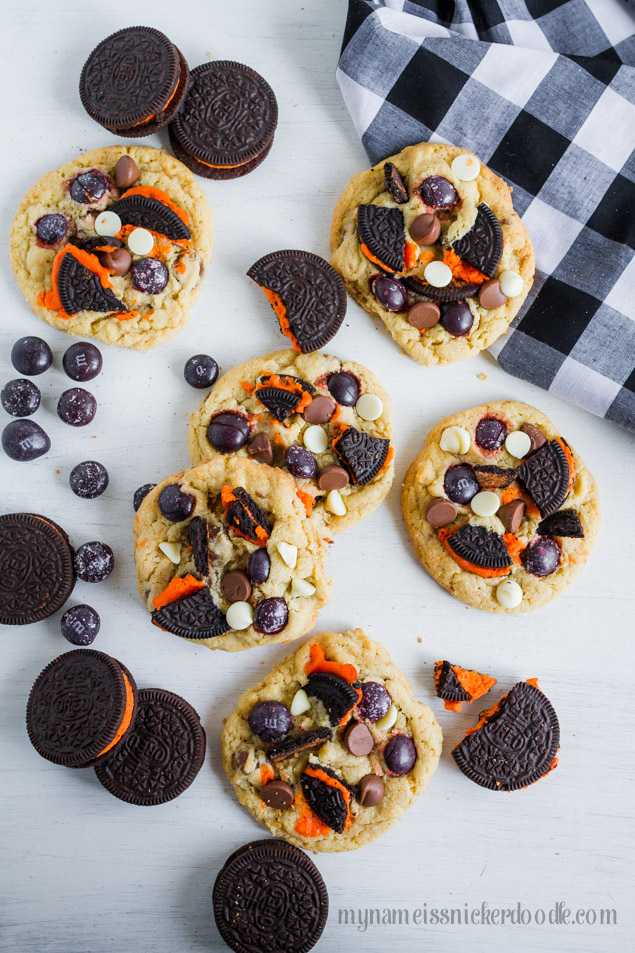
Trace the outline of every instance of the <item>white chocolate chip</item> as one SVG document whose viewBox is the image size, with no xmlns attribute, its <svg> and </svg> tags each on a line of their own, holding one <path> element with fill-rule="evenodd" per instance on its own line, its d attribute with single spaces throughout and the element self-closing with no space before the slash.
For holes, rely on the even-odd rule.
<svg viewBox="0 0 635 953">
<path fill-rule="evenodd" d="M 531 441 L 529 436 L 523 431 L 513 431 L 506 437 L 505 444 L 505 448 L 510 455 L 519 459 L 525 457 L 529 452 L 531 448 Z"/>
<path fill-rule="evenodd" d="M 498 585 L 496 589 L 496 596 L 497 600 L 502 607 L 509 609 L 513 609 L 519 606 L 522 600 L 523 596 L 522 590 L 519 584 L 512 579 L 504 579 Z"/>
<path fill-rule="evenodd" d="M 509 270 L 505 270 L 498 276 L 500 291 L 508 298 L 512 298 L 521 294 L 524 287 L 524 283 L 522 277 L 516 272 Z"/>
<path fill-rule="evenodd" d="M 178 565 L 181 559 L 181 546 L 179 543 L 169 542 L 161 542 L 158 547 L 171 562 Z"/>
<path fill-rule="evenodd" d="M 293 578 L 291 586 L 291 595 L 299 597 L 311 597 L 316 591 L 316 587 L 307 580 L 297 578 Z"/>
<path fill-rule="evenodd" d="M 154 239 L 151 233 L 146 229 L 137 227 L 130 234 L 127 241 L 129 251 L 133 254 L 139 256 L 144 256 L 149 254 L 152 250 L 154 246 Z"/>
<path fill-rule="evenodd" d="M 389 709 L 385 716 L 384 716 L 375 723 L 377 728 L 382 731 L 388 730 L 393 727 L 396 722 L 398 713 L 395 705 L 392 703 Z"/>
<path fill-rule="evenodd" d="M 333 488 L 327 495 L 325 502 L 325 507 L 328 512 L 338 516 L 346 515 L 347 509 L 339 490 Z"/>
<path fill-rule="evenodd" d="M 371 393 L 367 393 L 360 396 L 355 407 L 357 414 L 363 419 L 369 421 L 373 421 L 379 418 L 383 411 L 383 404 L 379 397 Z"/>
<path fill-rule="evenodd" d="M 327 434 L 323 427 L 317 425 L 313 425 L 306 428 L 303 434 L 303 441 L 306 448 L 314 454 L 321 454 L 327 449 L 328 443 L 328 439 Z"/>
<path fill-rule="evenodd" d="M 295 717 L 311 709 L 311 703 L 304 689 L 299 689 L 295 695 L 290 706 L 290 714 Z"/>
<path fill-rule="evenodd" d="M 226 620 L 231 629 L 238 631 L 248 628 L 253 623 L 253 610 L 248 602 L 238 601 L 231 604 L 228 609 L 226 615 Z"/>
<path fill-rule="evenodd" d="M 441 449 L 447 452 L 454 453 L 468 453 L 471 443 L 471 437 L 467 430 L 458 426 L 452 426 L 445 429 L 442 434 L 440 442 Z"/>
<path fill-rule="evenodd" d="M 122 228 L 122 222 L 119 216 L 114 212 L 106 210 L 100 213 L 96 218 L 94 227 L 97 235 L 112 237 L 116 235 Z"/>
<path fill-rule="evenodd" d="M 295 568 L 297 561 L 298 550 L 297 546 L 282 541 L 277 544 L 277 550 L 280 556 L 287 566 L 291 569 Z"/>
<path fill-rule="evenodd" d="M 470 503 L 471 508 L 474 513 L 479 516 L 484 517 L 492 516 L 498 511 L 500 504 L 500 500 L 496 493 L 489 491 L 480 491 L 472 499 Z"/>
<path fill-rule="evenodd" d="M 473 181 L 479 175 L 481 166 L 479 160 L 474 156 L 466 152 L 455 157 L 451 164 L 452 173 L 461 181 Z"/>
<path fill-rule="evenodd" d="M 452 271 L 446 264 L 438 260 L 433 260 L 424 268 L 424 278 L 432 287 L 445 287 L 452 281 Z"/>
</svg>

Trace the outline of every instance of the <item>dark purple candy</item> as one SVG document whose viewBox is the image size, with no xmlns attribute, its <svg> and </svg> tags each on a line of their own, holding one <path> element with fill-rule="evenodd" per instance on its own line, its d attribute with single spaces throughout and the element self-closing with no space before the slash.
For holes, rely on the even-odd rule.
<svg viewBox="0 0 635 953">
<path fill-rule="evenodd" d="M 383 307 L 392 312 L 401 312 L 407 309 L 409 302 L 408 290 L 402 282 L 397 279 L 384 276 L 378 276 L 372 280 L 371 288 L 374 295 L 377 300 Z"/>
<path fill-rule="evenodd" d="M 85 383 L 93 379 L 100 373 L 103 363 L 101 352 L 94 344 L 87 342 L 79 342 L 71 345 L 65 352 L 62 361 L 64 371 L 73 381 Z"/>
<path fill-rule="evenodd" d="M 137 512 L 143 501 L 150 491 L 156 487 L 157 483 L 147 483 L 137 488 L 134 493 L 133 502 L 134 511 Z"/>
<path fill-rule="evenodd" d="M 109 476 L 105 466 L 95 461 L 85 461 L 74 467 L 69 476 L 69 482 L 71 489 L 76 496 L 85 499 L 93 499 L 99 497 L 107 488 L 109 481 Z"/>
<path fill-rule="evenodd" d="M 108 181 L 105 175 L 96 170 L 91 170 L 75 177 L 72 181 L 70 187 L 70 194 L 72 199 L 81 204 L 93 204 L 99 201 L 105 193 L 108 187 Z"/>
<path fill-rule="evenodd" d="M 275 741 L 287 735 L 293 726 L 293 719 L 289 708 L 282 703 L 274 701 L 260 701 L 252 708 L 248 716 L 248 723 L 252 732 L 265 742 Z"/>
<path fill-rule="evenodd" d="M 163 291 L 167 284 L 169 277 L 169 273 L 166 265 L 158 259 L 154 258 L 144 258 L 135 261 L 130 270 L 132 282 L 136 289 L 144 293 L 154 295 L 158 294 Z"/>
<path fill-rule="evenodd" d="M 36 233 L 38 238 L 43 244 L 52 245 L 59 243 L 65 239 L 68 227 L 68 221 L 65 215 L 58 213 L 52 213 L 40 217 L 36 223 Z"/>
<path fill-rule="evenodd" d="M 446 472 L 444 482 L 445 493 L 452 502 L 460 504 L 467 504 L 479 492 L 480 488 L 478 481 L 471 466 L 464 464 L 461 464 L 450 467 Z"/>
<path fill-rule="evenodd" d="M 416 749 L 413 740 L 406 735 L 400 733 L 392 736 L 384 747 L 383 754 L 383 759 L 388 770 L 394 775 L 400 776 L 409 773 L 413 768 L 417 758 Z"/>
<path fill-rule="evenodd" d="M 9 380 L 0 393 L 0 401 L 5 411 L 13 417 L 27 417 L 36 412 L 40 404 L 41 393 L 38 387 L 32 382 L 24 378 Z"/>
<path fill-rule="evenodd" d="M 221 453 L 229 453 L 240 449 L 246 442 L 250 434 L 250 425 L 246 416 L 240 412 L 231 410 L 218 412 L 210 421 L 207 431 L 207 437 L 212 446 Z"/>
<path fill-rule="evenodd" d="M 13 420 L 3 429 L 1 441 L 3 450 L 11 459 L 22 462 L 26 462 L 36 459 L 49 451 L 51 444 L 48 435 L 37 423 L 28 419 Z"/>
<path fill-rule="evenodd" d="M 255 630 L 267 635 L 277 634 L 285 628 L 288 622 L 288 608 L 284 599 L 280 597 L 272 597 L 262 601 L 256 606 L 254 614 L 254 626 Z"/>
<path fill-rule="evenodd" d="M 50 368 L 53 360 L 52 352 L 48 344 L 41 338 L 34 336 L 25 336 L 16 341 L 11 350 L 11 361 L 16 370 L 20 373 L 29 376 L 37 376 Z"/>
<path fill-rule="evenodd" d="M 176 484 L 169 484 L 160 493 L 158 499 L 159 508 L 163 516 L 170 521 L 175 522 L 179 522 L 189 517 L 194 509 L 196 501 L 194 497 L 182 491 L 180 487 Z"/>
<path fill-rule="evenodd" d="M 317 462 L 311 452 L 305 448 L 298 445 L 293 445 L 288 448 L 285 453 L 285 464 L 292 475 L 298 478 L 312 478 L 316 476 L 317 472 Z"/>
<path fill-rule="evenodd" d="M 105 543 L 98 541 L 94 541 L 81 545 L 75 554 L 74 561 L 75 571 L 79 579 L 91 583 L 98 583 L 106 579 L 111 573 L 114 567 L 114 555 L 112 549 Z"/>
<path fill-rule="evenodd" d="M 249 578 L 253 583 L 260 584 L 266 582 L 269 577 L 271 565 L 271 561 L 266 549 L 260 548 L 252 553 L 249 559 L 247 571 Z"/>
<path fill-rule="evenodd" d="M 456 205 L 459 199 L 458 194 L 451 182 L 444 177 L 435 175 L 430 176 L 423 180 L 418 190 L 425 204 L 433 208 L 450 208 Z"/>
<path fill-rule="evenodd" d="M 391 704 L 391 697 L 385 687 L 379 683 L 371 681 L 361 683 L 362 698 L 357 707 L 359 713 L 362 718 L 374 723 L 387 714 Z"/>
<path fill-rule="evenodd" d="M 90 605 L 82 604 L 68 609 L 61 618 L 61 633 L 72 645 L 83 646 L 92 644 L 100 629 L 100 616 Z"/>
<path fill-rule="evenodd" d="M 508 429 L 505 423 L 499 419 L 494 417 L 484 417 L 478 422 L 475 432 L 475 439 L 478 446 L 485 450 L 495 450 L 500 448 L 503 444 L 507 435 Z"/>
<path fill-rule="evenodd" d="M 356 377 L 351 373 L 344 371 L 339 371 L 329 375 L 327 382 L 327 386 L 329 391 L 336 402 L 344 406 L 354 406 L 358 399 L 360 391 L 359 383 Z"/>
<path fill-rule="evenodd" d="M 467 335 L 472 327 L 474 318 L 468 304 L 464 301 L 458 301 L 443 305 L 440 322 L 447 332 L 453 336 L 457 337 Z"/>
<path fill-rule="evenodd" d="M 91 393 L 79 387 L 68 389 L 60 396 L 57 407 L 57 414 L 63 422 L 75 427 L 86 426 L 94 419 L 97 408 L 97 401 Z"/>
<path fill-rule="evenodd" d="M 560 563 L 561 551 L 557 542 L 550 537 L 539 537 L 525 548 L 522 554 L 522 560 L 523 566 L 527 572 L 539 577 L 544 577 L 554 572 Z"/>
<path fill-rule="evenodd" d="M 219 369 L 217 362 L 211 356 L 204 354 L 197 354 L 188 359 L 184 368 L 184 377 L 187 383 L 191 386 L 198 389 L 203 389 L 213 386 L 218 377 Z"/>
</svg>

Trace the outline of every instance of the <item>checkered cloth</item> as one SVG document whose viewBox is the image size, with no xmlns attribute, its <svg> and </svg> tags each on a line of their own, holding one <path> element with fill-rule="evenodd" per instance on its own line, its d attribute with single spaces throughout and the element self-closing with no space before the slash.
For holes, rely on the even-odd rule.
<svg viewBox="0 0 635 953">
<path fill-rule="evenodd" d="M 635 68 L 635 7 L 618 0 L 351 0 L 337 76 L 346 103 L 372 164 L 412 143 L 429 140 L 457 144 L 473 151 L 512 186 L 514 205 L 532 236 L 537 266 L 534 286 L 509 332 L 490 349 L 507 372 L 532 382 L 588 410 L 635 431 Z"/>
</svg>

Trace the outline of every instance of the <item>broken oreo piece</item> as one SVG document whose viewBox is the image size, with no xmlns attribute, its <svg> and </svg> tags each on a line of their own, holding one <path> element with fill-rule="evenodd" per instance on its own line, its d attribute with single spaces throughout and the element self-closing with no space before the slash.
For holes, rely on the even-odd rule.
<svg viewBox="0 0 635 953">
<path fill-rule="evenodd" d="M 207 588 L 202 588 L 195 593 L 167 604 L 152 612 L 152 622 L 159 627 L 171 633 L 187 639 L 206 639 L 225 634 L 230 628 L 223 613 L 215 604 Z"/>
<path fill-rule="evenodd" d="M 359 205 L 356 215 L 356 225 L 362 253 L 372 262 L 378 265 L 386 272 L 403 273 L 406 267 L 405 258 L 405 227 L 403 213 L 399 209 L 375 205 Z"/>
<path fill-rule="evenodd" d="M 486 570 L 502 570 L 511 568 L 512 561 L 502 536 L 480 525 L 474 525 L 466 523 L 457 531 L 447 538 L 446 543 L 452 554 L 461 560 L 468 571 L 474 571 L 473 567 Z M 499 571 L 491 574 L 500 575 Z"/>
<path fill-rule="evenodd" d="M 435 662 L 434 678 L 435 688 L 437 696 L 445 701 L 445 709 L 460 713 L 462 702 L 471 702 L 488 693 L 496 683 L 496 679 L 491 676 L 479 673 L 475 670 L 467 670 L 446 660 Z"/>
<path fill-rule="evenodd" d="M 117 214 L 124 225 L 144 228 L 164 236 L 171 240 L 191 240 L 191 232 L 184 218 L 174 209 L 153 195 L 146 194 L 148 190 L 143 187 L 129 189 L 118 201 L 111 204 L 107 210 Z"/>
<path fill-rule="evenodd" d="M 473 470 L 481 489 L 505 488 L 512 484 L 516 478 L 516 469 L 499 467 L 494 465 L 485 465 L 473 464 Z"/>
<path fill-rule="evenodd" d="M 207 576 L 209 572 L 209 550 L 210 528 L 209 523 L 204 517 L 194 517 L 190 522 L 188 529 L 188 536 L 189 542 L 192 547 L 192 554 L 196 570 L 203 576 Z"/>
<path fill-rule="evenodd" d="M 302 791 L 308 805 L 316 816 L 325 824 L 337 833 L 343 833 L 350 823 L 353 789 L 332 770 L 319 764 L 309 763 L 300 778 Z"/>
<path fill-rule="evenodd" d="M 308 751 L 323 744 L 331 739 L 333 733 L 327 727 L 305 732 L 297 736 L 285 738 L 271 745 L 267 752 L 267 759 L 275 763 L 282 761 L 289 757 Z"/>
<path fill-rule="evenodd" d="M 552 705 L 539 688 L 527 682 L 519 682 L 490 711 L 482 713 L 478 725 L 452 750 L 453 757 L 461 771 L 472 781 L 491 790 L 512 791 L 524 788 L 543 777 L 556 766 L 560 736 L 558 718 Z"/>
<path fill-rule="evenodd" d="M 313 385 L 299 378 L 289 375 L 265 374 L 259 378 L 254 394 L 267 408 L 272 415 L 280 422 L 284 422 L 292 413 L 300 413 L 311 401 L 312 396 L 315 392 Z"/>
<path fill-rule="evenodd" d="M 117 312 L 126 312 L 126 307 L 115 295 L 110 287 L 102 285 L 101 277 L 108 276 L 96 256 L 85 253 L 71 245 L 66 245 L 56 256 L 57 269 L 55 282 L 62 310 L 69 316 L 85 311 L 92 311 L 102 313 Z"/>
<path fill-rule="evenodd" d="M 347 427 L 333 440 L 332 445 L 345 468 L 354 482 L 361 486 L 366 485 L 380 473 L 386 463 L 390 447 L 390 441 L 385 438 L 379 438 L 351 427 Z"/>
<path fill-rule="evenodd" d="M 479 285 L 472 283 L 464 283 L 458 284 L 452 283 L 444 287 L 438 288 L 421 281 L 420 279 L 413 275 L 402 277 L 403 282 L 409 290 L 416 294 L 431 300 L 445 302 L 456 302 L 475 295 L 479 289 Z"/>
<path fill-rule="evenodd" d="M 311 253 L 298 250 L 283 250 L 268 254 L 253 264 L 246 274 L 262 289 L 277 315 L 282 333 L 291 340 L 295 350 L 306 353 L 321 349 L 337 333 L 345 317 L 347 300 L 343 279 L 327 261 Z"/>
<path fill-rule="evenodd" d="M 310 675 L 304 690 L 309 697 L 314 697 L 321 701 L 329 716 L 330 725 L 335 726 L 344 724 L 350 715 L 354 707 L 361 701 L 362 695 L 361 689 L 345 680 L 342 676 L 329 672 L 315 672 Z"/>
<path fill-rule="evenodd" d="M 569 509 L 557 512 L 547 517 L 540 522 L 537 532 L 542 535 L 571 538 L 584 538 L 585 535 L 579 514 L 574 509 Z"/>
<path fill-rule="evenodd" d="M 553 439 L 544 445 L 523 462 L 517 470 L 517 478 L 538 508 L 543 519 L 555 513 L 565 501 L 568 495 L 572 473 L 569 455 L 560 439 Z"/>
<path fill-rule="evenodd" d="M 222 501 L 225 508 L 225 520 L 227 524 L 238 535 L 259 546 L 265 546 L 272 530 L 272 523 L 264 512 L 243 487 L 224 487 L 222 493 Z"/>
<path fill-rule="evenodd" d="M 408 202 L 409 196 L 404 180 L 396 166 L 391 162 L 384 163 L 384 181 L 385 189 L 398 204 L 403 204 Z"/>
<path fill-rule="evenodd" d="M 488 278 L 492 278 L 495 273 L 501 258 L 503 250 L 503 233 L 500 223 L 490 208 L 484 202 L 478 206 L 476 220 L 469 232 L 453 244 L 452 248 L 459 257 Z"/>
</svg>

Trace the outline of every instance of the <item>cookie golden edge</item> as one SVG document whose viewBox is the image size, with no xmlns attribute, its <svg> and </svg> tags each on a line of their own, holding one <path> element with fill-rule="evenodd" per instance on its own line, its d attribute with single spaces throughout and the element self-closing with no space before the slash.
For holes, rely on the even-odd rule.
<svg viewBox="0 0 635 953">
<path fill-rule="evenodd" d="M 361 628 L 339 632 L 326 631 L 310 637 L 297 649 L 272 668 L 265 678 L 240 696 L 234 711 L 226 721 L 221 738 L 223 767 L 241 805 L 273 835 L 303 849 L 317 852 L 339 852 L 357 849 L 377 839 L 401 820 L 408 809 L 427 788 L 439 764 L 443 744 L 442 731 L 430 707 L 415 698 L 411 683 L 393 662 L 384 646 L 368 637 Z M 328 659 L 344 663 L 349 662 L 359 668 L 372 666 L 374 673 L 384 678 L 395 703 L 407 716 L 417 752 L 417 761 L 409 775 L 391 779 L 391 783 L 399 782 L 400 801 L 383 818 L 375 819 L 356 836 L 354 823 L 343 835 L 331 831 L 327 837 L 308 838 L 285 829 L 280 822 L 281 812 L 264 806 L 258 794 L 243 790 L 234 781 L 233 757 L 251 733 L 247 721 L 248 713 L 257 701 L 272 698 L 290 704 L 295 692 L 306 680 L 304 665 L 309 659 L 310 647 L 314 644 L 321 644 Z"/>
<path fill-rule="evenodd" d="M 469 358 L 492 344 L 505 333 L 520 310 L 532 286 L 535 270 L 535 257 L 529 233 L 513 207 L 510 187 L 479 159 L 480 171 L 477 181 L 484 186 L 482 197 L 486 202 L 490 192 L 497 197 L 497 203 L 504 208 L 506 223 L 501 223 L 505 239 L 513 232 L 524 250 L 519 270 L 525 284 L 524 292 L 516 298 L 510 299 L 503 315 L 489 318 L 482 334 L 456 338 L 448 337 L 448 341 L 440 347 L 427 348 L 423 342 L 425 335 L 421 335 L 412 328 L 395 326 L 395 318 L 403 320 L 403 314 L 394 314 L 383 309 L 371 294 L 363 294 L 354 280 L 347 276 L 336 255 L 343 239 L 343 229 L 347 216 L 361 204 L 371 201 L 383 192 L 384 164 L 390 161 L 402 167 L 419 157 L 426 159 L 437 156 L 449 165 L 456 156 L 462 154 L 476 155 L 461 147 L 437 143 L 419 143 L 405 148 L 400 152 L 381 161 L 374 166 L 357 174 L 350 180 L 335 207 L 330 234 L 331 263 L 343 278 L 349 295 L 366 311 L 373 316 L 380 318 L 395 341 L 413 360 L 425 366 L 444 365 Z M 377 270 L 368 262 L 369 270 Z"/>
<path fill-rule="evenodd" d="M 584 539 L 566 539 L 566 573 L 558 571 L 557 579 L 542 577 L 532 584 L 530 598 L 525 598 L 523 586 L 523 600 L 516 609 L 506 609 L 497 602 L 495 591 L 499 578 L 485 579 L 464 570 L 453 560 L 425 518 L 426 506 L 435 497 L 424 488 L 437 469 L 431 460 L 431 454 L 438 449 L 442 432 L 449 426 L 465 426 L 467 413 L 478 419 L 489 414 L 509 416 L 514 413 L 539 427 L 550 440 L 563 435 L 546 415 L 533 406 L 518 401 L 506 400 L 479 405 L 444 418 L 429 432 L 423 449 L 410 466 L 403 482 L 401 498 L 403 518 L 416 556 L 430 576 L 458 600 L 474 608 L 499 614 L 516 615 L 543 607 L 564 592 L 577 578 L 582 571 L 595 545 L 601 524 L 601 508 L 597 483 L 575 449 L 568 443 L 575 462 L 576 472 L 573 493 L 562 506 L 565 510 L 579 494 L 581 502 L 577 507 L 585 533 Z M 453 464 L 449 453 L 446 468 Z M 462 458 L 452 461 L 458 464 Z"/>
<path fill-rule="evenodd" d="M 190 416 L 188 430 L 188 445 L 190 460 L 195 465 L 218 454 L 207 441 L 206 432 L 210 415 L 218 411 L 235 409 L 233 393 L 240 393 L 242 379 L 253 383 L 263 371 L 272 372 L 272 367 L 262 367 L 266 364 L 279 365 L 286 368 L 291 361 L 308 365 L 318 359 L 335 360 L 342 365 L 342 370 L 349 370 L 356 374 L 382 402 L 383 410 L 379 419 L 373 422 L 373 435 L 390 439 L 390 444 L 394 449 L 394 422 L 392 408 L 392 400 L 375 374 L 363 365 L 352 361 L 344 361 L 323 351 L 302 355 L 290 348 L 272 352 L 247 362 L 223 374 L 207 396 Z M 342 518 L 329 513 L 322 503 L 316 507 L 310 517 L 321 536 L 330 537 L 350 528 L 373 513 L 383 502 L 390 490 L 394 479 L 394 453 L 388 465 L 378 477 L 352 495 L 346 495 L 347 512 Z M 239 454 L 244 456 L 246 449 L 241 447 Z"/>
<path fill-rule="evenodd" d="M 212 213 L 206 196 L 187 167 L 166 152 L 148 146 L 126 145 L 113 145 L 83 153 L 60 167 L 44 174 L 27 192 L 21 201 L 12 222 L 9 243 L 10 262 L 17 282 L 33 313 L 50 325 L 72 336 L 90 337 L 105 343 L 137 350 L 147 350 L 163 344 L 178 334 L 189 322 L 192 308 L 199 296 L 212 255 L 213 241 L 213 226 Z M 142 318 L 124 322 L 98 314 L 89 320 L 86 311 L 68 319 L 57 318 L 56 313 L 37 304 L 37 296 L 45 289 L 32 279 L 26 261 L 33 234 L 27 218 L 29 208 L 36 203 L 47 186 L 60 178 L 68 178 L 80 171 L 96 166 L 112 168 L 121 156 L 130 156 L 140 169 L 150 169 L 160 175 L 179 182 L 180 200 L 189 217 L 192 242 L 200 257 L 203 271 L 196 286 L 185 295 L 171 301 L 168 307 L 162 307 L 158 313 L 162 317 Z"/>
<path fill-rule="evenodd" d="M 289 623 L 280 633 L 273 635 L 258 633 L 252 626 L 242 631 L 231 630 L 222 635 L 206 639 L 189 639 L 170 633 L 165 633 L 170 637 L 214 650 L 238 652 L 263 645 L 293 642 L 311 630 L 321 610 L 331 597 L 333 582 L 325 570 L 326 547 L 312 524 L 306 517 L 302 506 L 295 494 L 293 481 L 282 472 L 245 459 L 226 459 L 219 455 L 213 459 L 165 478 L 144 499 L 133 521 L 134 558 L 139 596 L 149 613 L 153 610 L 152 599 L 165 588 L 173 577 L 184 572 L 184 568 L 172 564 L 158 549 L 159 542 L 170 541 L 167 531 L 182 524 L 169 522 L 163 518 L 158 508 L 158 498 L 163 488 L 171 483 L 187 480 L 187 491 L 206 496 L 212 478 L 220 493 L 222 485 L 227 482 L 242 486 L 258 498 L 259 488 L 265 488 L 275 497 L 278 516 L 292 521 L 296 531 L 304 534 L 303 540 L 297 535 L 296 542 L 304 542 L 312 565 L 311 578 L 317 590 L 310 598 L 312 608 L 301 616 L 289 614 Z M 259 498 L 262 507 L 268 506 Z"/>
</svg>

